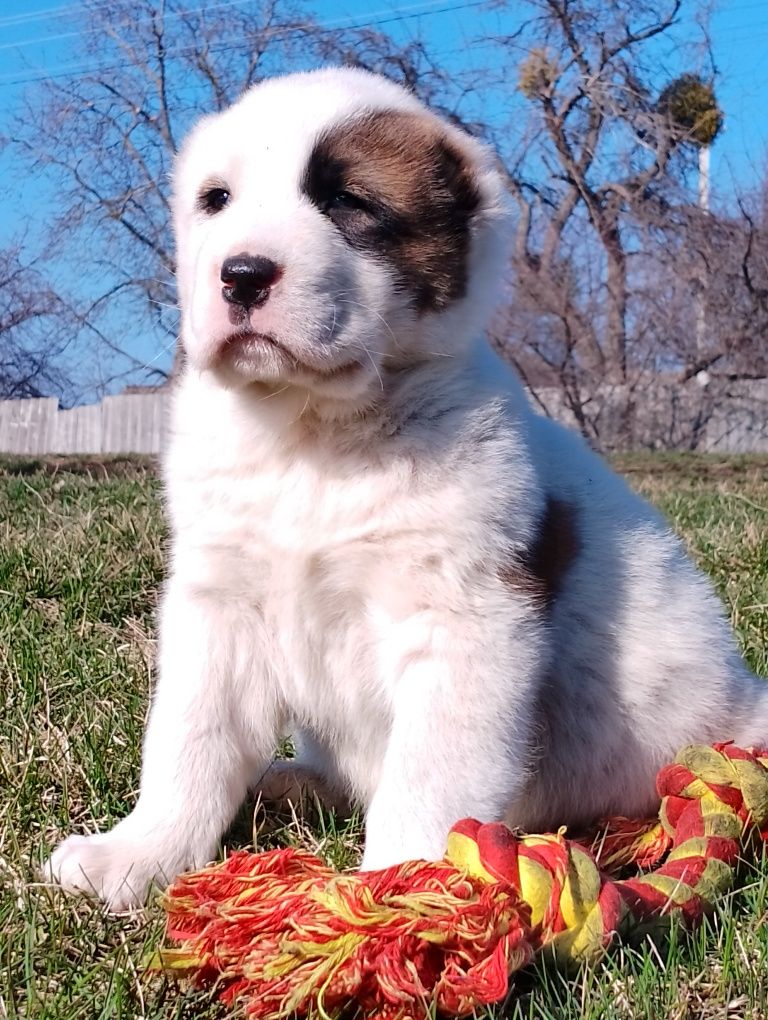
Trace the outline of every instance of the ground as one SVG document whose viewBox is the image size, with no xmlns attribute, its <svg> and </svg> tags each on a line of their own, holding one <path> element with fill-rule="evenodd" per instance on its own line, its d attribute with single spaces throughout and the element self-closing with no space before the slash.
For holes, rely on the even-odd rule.
<svg viewBox="0 0 768 1020">
<path fill-rule="evenodd" d="M 210 997 L 143 972 L 142 959 L 161 937 L 162 919 L 157 908 L 138 918 L 111 918 L 87 902 L 51 892 L 35 878 L 41 860 L 65 833 L 107 828 L 126 813 L 134 801 L 153 652 L 153 610 L 163 571 L 164 538 L 159 486 L 150 461 L 51 460 L 0 462 L 0 769 L 0 1018 L 63 1020 L 143 1017 L 210 1020 L 225 1015 Z M 519 1020 L 523 1018 L 761 1018 L 768 1018 L 768 863 L 742 869 L 739 889 L 694 936 L 675 932 L 669 947 L 615 951 L 604 963 L 569 979 L 541 965 L 522 976 L 509 1003 L 488 1015 Z M 701 566 L 714 578 L 752 668 L 768 677 L 768 458 L 711 458 L 651 455 L 622 458 L 616 465 L 669 516 Z M 257 817 L 259 846 L 301 843 L 342 866 L 355 864 L 360 835 L 359 822 L 341 823 L 326 815 L 310 821 L 298 816 L 279 824 Z M 251 814 L 246 809 L 230 841 L 246 845 L 251 835 Z"/>
</svg>

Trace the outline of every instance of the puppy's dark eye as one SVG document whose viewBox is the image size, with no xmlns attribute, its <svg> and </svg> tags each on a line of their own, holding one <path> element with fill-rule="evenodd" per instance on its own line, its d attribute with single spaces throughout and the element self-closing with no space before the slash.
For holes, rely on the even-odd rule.
<svg viewBox="0 0 768 1020">
<path fill-rule="evenodd" d="M 359 210 L 370 211 L 370 204 L 362 197 L 350 191 L 342 190 L 332 196 L 327 203 L 327 210 Z"/>
<path fill-rule="evenodd" d="M 214 187 L 205 190 L 198 196 L 198 206 L 204 212 L 212 215 L 222 210 L 229 202 L 231 197 L 230 193 L 227 189 L 220 187 Z"/>
</svg>

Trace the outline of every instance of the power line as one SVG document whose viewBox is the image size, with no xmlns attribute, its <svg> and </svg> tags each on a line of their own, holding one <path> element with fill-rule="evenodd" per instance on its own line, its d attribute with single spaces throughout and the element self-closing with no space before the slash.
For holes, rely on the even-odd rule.
<svg viewBox="0 0 768 1020">
<path fill-rule="evenodd" d="M 324 33 L 344 28 L 353 30 L 370 26 L 387 24 L 482 6 L 485 0 L 474 0 L 443 7 L 436 7 L 442 0 L 431 0 L 431 2 L 410 4 L 396 9 L 405 12 L 387 17 L 376 17 L 386 12 L 382 10 L 369 12 L 365 21 L 354 22 L 353 16 L 318 23 L 314 30 Z M 65 77 L 83 76 L 96 71 L 113 70 L 125 65 L 76 64 L 60 65 L 60 69 L 13 79 L 12 75 L 0 76 L 0 86 L 12 86 Z M 256 0 L 225 0 L 223 2 L 169 12 L 164 18 L 178 18 L 193 14 L 235 6 L 243 6 Z M 0 51 L 34 43 L 55 41 L 64 38 L 94 34 L 99 29 L 93 28 L 84 33 L 72 32 L 56 34 L 18 42 L 0 45 Z M 308 31 L 306 26 L 291 26 L 267 30 L 266 36 L 284 37 Z M 84 10 L 95 11 L 112 6 L 112 0 L 88 8 L 75 4 L 48 10 L 55 13 L 73 10 Z M 242 43 L 214 47 L 218 51 L 234 50 L 251 45 L 247 40 Z M 137 25 L 149 22 L 151 18 L 118 21 L 117 26 L 128 25 Z M 735 42 L 747 41 L 747 37 L 731 38 L 727 32 L 717 32 L 717 38 Z M 168 57 L 178 56 L 193 51 L 192 47 L 167 51 Z M 8 19 L 0 19 L 0 27 L 11 21 L 25 19 L 28 15 L 18 15 Z M 739 9 L 765 9 L 762 2 Z M 768 27 L 768 22 L 759 22 L 754 28 Z M 736 32 L 741 31 L 741 26 L 733 26 Z"/>
<path fill-rule="evenodd" d="M 71 14 L 95 12 L 113 6 L 113 0 L 102 0 L 102 2 L 89 4 L 67 4 L 63 6 L 18 14 L 0 18 L 0 29 L 13 26 L 30 24 L 48 19 L 57 19 Z M 255 0 L 230 0 L 226 3 L 209 4 L 202 7 L 178 12 L 172 11 L 165 17 L 176 17 L 222 7 L 237 5 L 241 3 L 255 2 Z M 79 34 L 72 32 L 41 36 L 1 46 L 0 49 L 5 49 L 15 45 L 22 46 L 57 40 Z M 737 5 L 729 5 L 727 9 L 728 14 L 753 11 L 765 11 L 765 0 L 757 0 L 757 2 Z M 118 24 L 126 24 L 131 22 L 123 21 Z M 140 19 L 140 23 L 150 19 Z"/>
<path fill-rule="evenodd" d="M 47 13 L 55 17 L 70 11 L 80 11 L 86 13 L 97 12 L 113 5 L 111 0 L 87 6 L 80 4 L 71 4 L 58 8 L 49 8 L 44 11 L 17 15 L 0 20 L 0 28 L 17 23 L 26 23 L 42 19 Z M 97 26 L 84 31 L 71 31 L 30 38 L 9 43 L 0 44 L 0 51 L 59 41 L 66 38 L 83 37 L 94 34 L 100 30 Z M 224 0 L 218 3 L 207 3 L 202 6 L 175 11 L 171 11 L 164 15 L 164 21 L 181 18 L 192 14 L 203 13 L 224 8 L 245 6 L 258 0 Z M 736 42 L 747 41 L 755 37 L 741 35 L 746 26 L 734 25 L 715 33 L 718 41 L 726 40 Z M 154 15 L 137 19 L 124 19 L 115 23 L 112 27 L 133 26 L 149 23 Z M 742 6 L 729 8 L 729 13 L 751 10 L 765 10 L 764 1 Z M 352 17 L 325 23 L 330 27 L 344 27 L 344 21 L 349 21 Z M 423 7 L 423 13 L 428 14 L 431 3 L 410 5 L 414 7 Z M 749 26 L 753 29 L 765 27 L 767 23 L 762 22 Z M 376 10 L 366 17 L 371 17 L 385 12 Z M 9 84 L 21 83 L 25 80 L 37 80 L 33 77 Z M 739 33 L 737 38 L 731 37 L 730 32 Z M 0 84 L 4 84 L 7 80 L 0 77 Z M 411 7 L 402 7 L 398 9 L 407 11 Z M 435 4 L 444 0 L 434 0 Z"/>
<path fill-rule="evenodd" d="M 57 34 L 41 36 L 0 45 L 0 50 L 10 49 L 61 40 L 65 38 L 86 37 L 100 31 L 97 26 L 84 31 L 69 31 Z M 224 2 L 206 4 L 200 7 L 171 11 L 163 16 L 164 22 L 173 19 L 177 19 L 188 15 L 235 6 L 241 6 L 256 2 L 256 0 L 224 0 Z M 155 14 L 146 17 L 135 19 L 126 17 L 110 26 L 115 28 L 127 25 L 132 25 L 136 26 L 154 21 Z M 93 10 L 97 11 L 113 5 L 109 3 L 104 3 L 95 8 L 79 8 L 85 13 L 89 13 Z"/>
<path fill-rule="evenodd" d="M 371 17 L 384 12 L 373 12 L 363 21 L 356 24 L 350 23 L 351 19 L 338 19 L 312 26 L 311 30 L 325 34 L 340 28 L 355 29 L 381 25 L 408 20 L 418 17 L 425 17 L 483 6 L 488 0 L 473 0 L 443 7 L 434 6 L 445 0 L 433 0 L 425 5 L 421 3 L 401 7 L 400 11 L 414 11 L 382 18 Z M 95 64 L 89 65 L 59 65 L 61 69 L 14 79 L 9 76 L 0 77 L 0 87 L 13 86 L 68 77 L 83 77 L 94 72 L 115 70 L 126 65 L 122 64 L 108 65 Z M 308 30 L 308 26 L 292 27 L 278 28 L 266 31 L 267 38 L 303 34 Z M 246 48 L 252 45 L 251 41 L 247 40 L 240 43 L 213 47 L 216 51 L 225 51 Z M 194 48 L 186 47 L 166 52 L 168 58 L 194 52 Z"/>
<path fill-rule="evenodd" d="M 102 30 L 97 25 L 85 31 L 68 31 L 60 33 L 43 35 L 2 44 L 0 46 L 0 51 L 53 42 L 67 38 L 86 37 Z M 256 0 L 223 0 L 216 3 L 206 3 L 201 6 L 169 11 L 163 15 L 163 22 L 175 20 L 194 14 L 205 13 L 231 7 L 241 7 L 258 1 Z M 136 26 L 149 23 L 154 20 L 156 12 L 151 15 L 139 18 L 124 18 L 113 23 L 110 27 L 115 28 L 128 25 Z M 71 9 L 79 10 L 86 14 L 112 6 L 111 2 L 89 7 L 71 5 Z M 432 0 L 430 2 L 395 8 L 395 10 L 409 10 L 413 7 L 422 7 L 426 9 L 445 0 Z M 344 21 L 354 20 L 355 16 L 351 15 L 329 23 L 343 25 Z M 383 14 L 383 11 L 370 12 L 374 15 Z M 5 22 L 0 18 L 0 28 L 4 27 Z M 392 11 L 391 7 L 385 11 Z"/>
<path fill-rule="evenodd" d="M 112 6 L 112 0 L 105 0 L 97 4 L 92 4 L 87 8 L 82 4 L 70 4 L 54 8 L 48 8 L 35 12 L 29 12 L 13 15 L 0 19 L 0 28 L 22 24 L 27 24 L 46 19 L 48 16 L 55 18 L 67 15 L 74 12 L 83 12 L 87 10 L 96 10 Z"/>
</svg>

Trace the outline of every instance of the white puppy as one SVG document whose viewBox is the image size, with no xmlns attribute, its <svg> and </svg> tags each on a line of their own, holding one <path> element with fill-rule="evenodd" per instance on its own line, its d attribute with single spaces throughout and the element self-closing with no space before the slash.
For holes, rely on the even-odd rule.
<svg viewBox="0 0 768 1020">
<path fill-rule="evenodd" d="M 207 862 L 248 788 L 266 771 L 282 735 L 296 733 L 302 762 L 366 809 L 365 869 L 442 854 L 448 827 L 466 815 L 530 829 L 586 822 L 604 813 L 645 814 L 655 809 L 655 771 L 689 741 L 768 742 L 768 689 L 745 669 L 713 591 L 661 519 L 571 433 L 532 412 L 515 377 L 480 338 L 505 266 L 509 229 L 503 186 L 490 153 L 390 82 L 355 70 L 327 70 L 271 80 L 252 89 L 231 110 L 202 120 L 184 147 L 176 170 L 174 207 L 186 366 L 176 389 L 165 477 L 173 537 L 171 563 L 160 616 L 159 678 L 145 741 L 140 795 L 133 813 L 107 834 L 68 838 L 53 854 L 49 873 L 68 888 L 95 892 L 115 909 L 143 900 L 150 883 Z"/>
</svg>

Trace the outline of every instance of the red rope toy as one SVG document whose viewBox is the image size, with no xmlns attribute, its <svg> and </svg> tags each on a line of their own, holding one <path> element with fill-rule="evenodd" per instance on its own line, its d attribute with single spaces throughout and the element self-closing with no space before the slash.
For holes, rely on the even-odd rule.
<svg viewBox="0 0 768 1020">
<path fill-rule="evenodd" d="M 218 982 L 222 1000 L 244 1006 L 246 1015 L 271 1020 L 317 1011 L 322 1018 L 353 1003 L 370 1020 L 408 1020 L 441 1014 L 466 1015 L 478 1006 L 501 1001 L 508 993 L 510 975 L 530 962 L 536 953 L 549 949 L 561 963 L 597 959 L 616 937 L 630 938 L 667 928 L 673 916 L 694 924 L 730 886 L 741 840 L 754 832 L 768 842 L 768 751 L 748 751 L 729 744 L 687 747 L 658 774 L 657 787 L 662 800 L 658 822 L 607 821 L 590 844 L 566 839 L 562 833 L 519 837 L 503 825 L 464 820 L 452 828 L 445 857 L 439 862 L 412 861 L 372 873 L 338 874 L 310 853 L 295 849 L 233 854 L 224 862 L 177 879 L 164 896 L 168 937 L 181 946 L 158 951 L 152 966 L 192 976 L 200 983 Z M 647 874 L 619 881 L 608 876 L 629 863 L 649 867 L 665 862 Z"/>
</svg>

